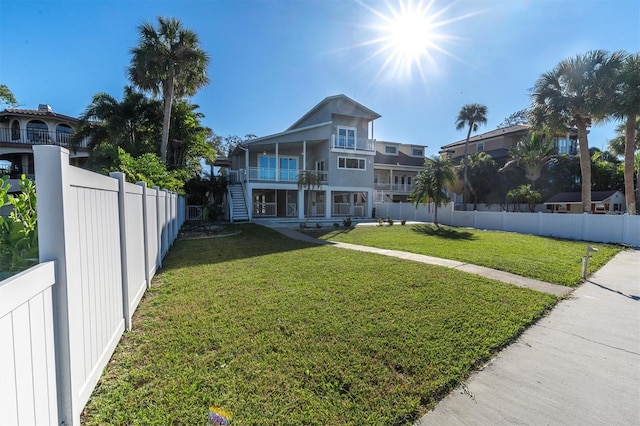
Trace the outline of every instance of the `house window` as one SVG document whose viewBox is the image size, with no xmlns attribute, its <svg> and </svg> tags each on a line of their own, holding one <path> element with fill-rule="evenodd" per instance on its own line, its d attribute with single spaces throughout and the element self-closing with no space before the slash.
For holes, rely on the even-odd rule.
<svg viewBox="0 0 640 426">
<path fill-rule="evenodd" d="M 395 146 L 385 146 L 385 154 L 393 155 L 397 155 L 397 147 Z"/>
<path fill-rule="evenodd" d="M 336 142 L 336 148 L 342 148 L 353 149 L 355 148 L 356 132 L 356 128 L 346 127 L 338 127 L 337 132 L 338 134 Z"/>
<path fill-rule="evenodd" d="M 280 171 L 279 169 L 280 176 L 280 180 L 287 181 L 296 181 L 298 176 L 298 171 L 297 166 L 298 158 L 294 157 L 280 157 Z"/>
<path fill-rule="evenodd" d="M 33 143 L 46 143 L 49 141 L 48 126 L 43 122 L 39 120 L 31 120 L 27 125 L 27 139 Z"/>
<path fill-rule="evenodd" d="M 366 166 L 365 159 L 360 158 L 346 157 L 338 157 L 338 169 L 350 169 L 365 170 Z"/>
<path fill-rule="evenodd" d="M 484 150 L 484 142 L 478 142 L 477 145 L 477 152 L 485 151 Z"/>
<path fill-rule="evenodd" d="M 70 141 L 71 136 L 73 133 L 73 129 L 69 126 L 65 124 L 60 124 L 56 126 L 56 139 L 59 144 L 68 144 Z"/>
<path fill-rule="evenodd" d="M 315 164 L 315 170 L 318 171 L 325 171 L 325 161 L 323 160 L 319 161 L 318 160 Z"/>
<path fill-rule="evenodd" d="M 18 121 L 14 120 L 12 123 L 11 128 L 11 139 L 15 141 L 19 141 L 21 139 L 20 136 L 20 126 Z"/>
<path fill-rule="evenodd" d="M 424 156 L 424 152 L 423 148 L 414 148 L 416 147 L 412 148 L 412 155 L 417 157 L 421 157 Z"/>
<path fill-rule="evenodd" d="M 259 168 L 258 172 L 260 180 L 275 180 L 276 174 L 276 156 L 259 156 Z"/>
</svg>

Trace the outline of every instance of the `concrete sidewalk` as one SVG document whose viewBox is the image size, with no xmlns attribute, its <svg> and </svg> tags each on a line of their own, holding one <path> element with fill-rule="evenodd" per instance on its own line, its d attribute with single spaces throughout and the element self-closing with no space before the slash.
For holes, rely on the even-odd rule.
<svg viewBox="0 0 640 426">
<path fill-rule="evenodd" d="M 640 425 L 640 250 L 621 252 L 582 285 L 567 299 L 559 303 L 549 315 L 530 328 L 513 344 L 501 352 L 480 371 L 471 376 L 464 385 L 455 390 L 419 421 L 416 425 L 503 425 L 507 424 L 530 425 Z"/>
</svg>

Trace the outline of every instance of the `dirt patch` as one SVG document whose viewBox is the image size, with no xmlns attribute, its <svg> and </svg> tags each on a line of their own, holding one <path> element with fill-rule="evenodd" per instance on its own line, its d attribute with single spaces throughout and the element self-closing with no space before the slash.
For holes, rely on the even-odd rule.
<svg viewBox="0 0 640 426">
<path fill-rule="evenodd" d="M 179 238 L 185 240 L 209 238 L 225 237 L 239 234 L 241 231 L 230 231 L 226 223 L 196 222 L 185 222 L 180 231 Z"/>
</svg>

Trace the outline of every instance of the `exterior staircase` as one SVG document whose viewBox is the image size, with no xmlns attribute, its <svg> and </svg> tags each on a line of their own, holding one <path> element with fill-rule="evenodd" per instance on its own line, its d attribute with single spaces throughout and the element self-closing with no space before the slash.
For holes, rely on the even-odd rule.
<svg viewBox="0 0 640 426">
<path fill-rule="evenodd" d="M 247 204 L 245 198 L 245 194 L 243 188 L 241 184 L 231 184 L 227 186 L 227 190 L 229 195 L 230 205 L 230 222 L 249 221 L 249 213 L 247 208 Z"/>
</svg>

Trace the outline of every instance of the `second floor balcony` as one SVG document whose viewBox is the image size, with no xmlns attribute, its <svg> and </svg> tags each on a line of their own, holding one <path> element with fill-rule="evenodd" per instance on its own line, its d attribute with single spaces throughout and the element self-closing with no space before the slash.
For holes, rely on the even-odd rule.
<svg viewBox="0 0 640 426">
<path fill-rule="evenodd" d="M 27 145 L 55 145 L 69 148 L 71 145 L 71 138 L 73 137 L 73 133 L 56 131 L 50 131 L 39 129 L 19 129 L 0 128 L 0 143 L 8 144 Z M 78 147 L 81 148 L 88 148 L 88 139 L 84 139 Z"/>
<path fill-rule="evenodd" d="M 398 183 L 394 184 L 388 183 L 374 183 L 374 189 L 376 190 L 383 191 L 387 191 L 397 193 L 403 193 L 408 194 L 412 192 L 413 188 L 413 183 Z"/>
<path fill-rule="evenodd" d="M 268 182 L 297 183 L 300 173 L 304 170 L 292 169 L 262 168 L 258 167 L 251 167 L 247 170 L 243 169 L 228 171 L 228 177 L 230 182 L 248 181 L 253 182 L 257 181 Z M 328 172 L 311 170 L 306 172 L 316 173 L 320 184 L 327 184 Z"/>
<path fill-rule="evenodd" d="M 375 153 L 375 140 L 373 139 L 362 138 L 352 137 L 339 137 L 335 134 L 331 134 L 331 149 L 341 151 L 347 151 Z"/>
</svg>

